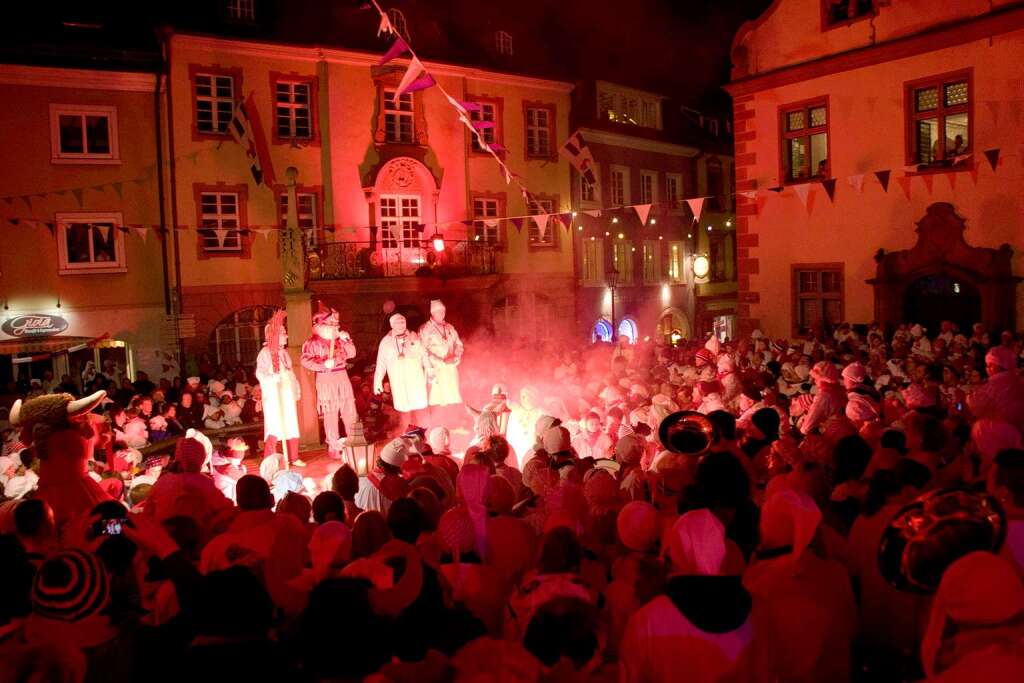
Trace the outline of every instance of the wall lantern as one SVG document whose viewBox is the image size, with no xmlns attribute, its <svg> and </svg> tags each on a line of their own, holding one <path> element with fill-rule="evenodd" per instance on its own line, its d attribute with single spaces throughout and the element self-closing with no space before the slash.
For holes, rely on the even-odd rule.
<svg viewBox="0 0 1024 683">
<path fill-rule="evenodd" d="M 432 241 L 435 252 L 442 253 L 445 249 L 445 242 L 443 238 L 439 235 L 435 234 Z"/>
<path fill-rule="evenodd" d="M 704 255 L 699 255 L 694 258 L 693 265 L 693 271 L 696 278 L 702 279 L 708 276 L 710 269 L 710 263 L 708 257 Z"/>
</svg>

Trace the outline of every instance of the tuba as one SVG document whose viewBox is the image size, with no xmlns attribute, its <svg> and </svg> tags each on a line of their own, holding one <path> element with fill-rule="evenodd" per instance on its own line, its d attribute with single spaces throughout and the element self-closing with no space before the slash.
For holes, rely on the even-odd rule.
<svg viewBox="0 0 1024 683">
<path fill-rule="evenodd" d="M 707 452 L 715 441 L 717 436 L 714 424 L 704 415 L 696 411 L 686 410 L 673 413 L 664 418 L 659 426 L 659 438 L 663 447 L 670 452 L 686 455 L 702 455 Z"/>
</svg>

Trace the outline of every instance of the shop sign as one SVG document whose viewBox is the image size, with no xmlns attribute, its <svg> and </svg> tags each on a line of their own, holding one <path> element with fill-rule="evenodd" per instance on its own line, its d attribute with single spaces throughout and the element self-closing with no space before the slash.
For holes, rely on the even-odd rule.
<svg viewBox="0 0 1024 683">
<path fill-rule="evenodd" d="M 22 314 L 7 319 L 0 325 L 0 329 L 7 335 L 18 338 L 46 337 L 56 335 L 68 329 L 68 323 L 63 317 L 46 314 Z"/>
</svg>

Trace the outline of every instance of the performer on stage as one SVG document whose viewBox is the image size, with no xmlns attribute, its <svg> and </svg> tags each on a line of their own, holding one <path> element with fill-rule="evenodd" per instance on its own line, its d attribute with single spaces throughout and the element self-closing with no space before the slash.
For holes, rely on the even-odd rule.
<svg viewBox="0 0 1024 683">
<path fill-rule="evenodd" d="M 464 350 L 464 346 L 456 329 L 445 321 L 446 308 L 441 300 L 431 300 L 430 305 L 431 319 L 420 328 L 420 337 L 428 355 L 434 378 L 429 390 L 429 406 L 455 405 L 462 403 L 459 387 L 459 376 L 458 369 Z"/>
<path fill-rule="evenodd" d="M 402 415 L 402 432 L 406 429 L 413 419 L 411 413 L 426 408 L 428 404 L 427 389 L 427 379 L 432 374 L 426 351 L 417 334 L 407 330 L 407 321 L 403 315 L 396 313 L 390 319 L 391 330 L 379 343 L 374 380 L 374 392 L 377 396 L 383 393 L 383 381 L 386 373 L 391 389 L 394 409 Z"/>
<path fill-rule="evenodd" d="M 348 333 L 339 329 L 339 316 L 336 310 L 324 307 L 322 303 L 313 318 L 312 335 L 302 345 L 301 363 L 303 367 L 316 373 L 317 405 L 323 420 L 325 437 L 331 458 L 342 458 L 344 451 L 344 439 L 339 438 L 338 421 L 340 416 L 344 424 L 346 437 L 353 435 L 358 416 L 353 390 L 346 369 L 346 362 L 356 356 L 356 348 Z M 350 462 L 351 467 L 356 468 L 356 462 Z"/>
<path fill-rule="evenodd" d="M 264 457 L 275 453 L 277 442 L 285 442 L 287 462 L 296 467 L 304 467 L 305 463 L 298 456 L 299 429 L 296 403 L 301 397 L 300 387 L 292 368 L 292 362 L 287 350 L 288 337 L 284 322 L 285 311 L 277 310 L 265 328 L 266 343 L 257 356 L 255 373 L 260 385 L 262 396 L 265 446 Z"/>
</svg>

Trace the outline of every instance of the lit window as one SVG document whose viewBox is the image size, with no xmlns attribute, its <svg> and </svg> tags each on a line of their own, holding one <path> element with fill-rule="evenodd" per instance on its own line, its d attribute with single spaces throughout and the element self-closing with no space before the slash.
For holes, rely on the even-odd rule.
<svg viewBox="0 0 1024 683">
<path fill-rule="evenodd" d="M 498 218 L 500 210 L 500 203 L 498 199 L 492 198 L 478 198 L 473 199 L 474 214 L 473 235 L 475 241 L 490 244 L 497 244 L 499 240 L 499 225 Z"/>
<path fill-rule="evenodd" d="M 490 102 L 478 102 L 479 110 L 470 111 L 471 120 L 475 122 L 481 121 L 493 123 L 493 126 L 478 129 L 479 135 L 483 137 L 485 143 L 491 145 L 497 141 L 497 128 L 498 124 L 496 107 L 494 103 Z M 471 134 L 471 142 L 473 151 L 483 151 L 477 134 Z"/>
<path fill-rule="evenodd" d="M 66 213 L 56 215 L 60 274 L 114 273 L 126 271 L 124 235 L 119 229 L 122 224 L 121 214 L 117 213 Z"/>
<path fill-rule="evenodd" d="M 657 180 L 656 182 L 657 174 L 652 172 L 641 172 L 640 178 L 641 182 L 640 191 L 641 191 L 640 200 L 640 204 L 649 204 L 656 203 L 657 199 L 656 194 Z"/>
<path fill-rule="evenodd" d="M 669 254 L 668 273 L 670 280 L 674 283 L 683 283 L 685 274 L 684 253 L 683 243 L 674 241 L 669 244 Z"/>
<path fill-rule="evenodd" d="M 313 193 L 296 192 L 298 225 L 306 239 L 308 244 L 315 244 L 319 241 L 317 214 L 317 195 Z M 280 193 L 279 200 L 280 226 L 283 228 L 287 226 L 288 193 Z"/>
<path fill-rule="evenodd" d="M 783 128 L 783 145 L 782 154 L 786 182 L 801 182 L 809 180 L 829 177 L 828 156 L 828 112 L 825 102 L 818 102 L 813 104 L 781 109 Z"/>
<path fill-rule="evenodd" d="M 823 0 L 823 9 L 825 16 L 825 26 L 839 25 L 874 14 L 874 0 Z"/>
<path fill-rule="evenodd" d="M 196 128 L 198 132 L 208 134 L 228 134 L 228 127 L 233 117 L 235 105 L 234 92 L 234 80 L 232 76 L 200 73 L 196 73 L 194 78 L 195 93 Z"/>
<path fill-rule="evenodd" d="M 217 253 L 233 253 L 242 251 L 242 242 L 240 230 L 240 218 L 239 195 L 233 192 L 202 192 L 200 196 L 200 210 L 202 246 L 203 251 Z"/>
<path fill-rule="evenodd" d="M 910 128 L 913 132 L 909 163 L 921 165 L 952 165 L 957 157 L 970 152 L 970 79 L 966 73 L 955 76 L 910 84 L 907 88 L 907 109 Z"/>
<path fill-rule="evenodd" d="M 843 273 L 841 267 L 804 269 L 799 267 L 793 270 L 794 322 L 795 332 L 800 335 L 813 331 L 829 331 L 843 320 Z"/>
<path fill-rule="evenodd" d="M 592 286 L 599 285 L 603 285 L 605 277 L 603 258 L 603 243 L 595 240 L 584 240 L 582 244 L 582 252 L 583 258 L 581 271 L 584 284 Z"/>
<path fill-rule="evenodd" d="M 312 128 L 311 87 L 308 82 L 288 82 L 280 81 L 275 84 L 276 98 L 276 116 L 277 134 L 278 138 L 295 139 L 309 139 L 313 137 Z"/>
<path fill-rule="evenodd" d="M 551 154 L 554 121 L 553 120 L 553 108 L 529 107 L 526 110 L 526 151 L 528 157 L 550 158 Z"/>
<path fill-rule="evenodd" d="M 624 240 L 615 240 L 613 244 L 613 269 L 618 273 L 616 280 L 616 285 L 629 285 L 633 283 L 633 264 L 634 256 L 631 243 Z"/>
<path fill-rule="evenodd" d="M 660 114 L 661 104 L 660 99 L 655 96 L 637 91 L 626 91 L 607 85 L 603 85 L 599 88 L 597 97 L 598 107 L 598 115 L 600 119 L 635 126 L 656 129 L 661 129 L 661 118 Z"/>
<path fill-rule="evenodd" d="M 400 243 L 403 249 L 416 249 L 420 247 L 420 213 L 418 196 L 396 195 L 383 195 L 380 199 L 381 231 L 381 239 L 382 247 L 386 249 L 397 249 Z"/>
<path fill-rule="evenodd" d="M 404 93 L 395 101 L 396 90 L 384 90 L 385 138 L 387 143 L 406 144 L 414 144 L 414 122 L 413 97 L 412 93 Z"/>
<path fill-rule="evenodd" d="M 406 20 L 403 13 L 397 8 L 388 9 L 388 17 L 394 30 L 407 41 L 409 40 L 409 34 Z"/>
<path fill-rule="evenodd" d="M 61 163 L 119 163 L 119 156 L 117 134 L 117 107 L 106 106 L 51 105 L 50 109 L 51 129 L 51 157 L 54 162 Z"/>
<path fill-rule="evenodd" d="M 240 21 L 253 22 L 255 19 L 255 0 L 227 0 L 227 14 L 229 19 Z"/>
<path fill-rule="evenodd" d="M 534 199 L 529 209 L 529 215 L 548 214 L 548 220 L 543 237 L 535 220 L 528 220 L 528 230 L 529 244 L 532 246 L 555 246 L 556 230 L 556 223 L 553 214 L 556 209 L 554 200 L 549 199 Z"/>
<path fill-rule="evenodd" d="M 512 38 L 510 34 L 500 30 L 496 32 L 496 48 L 499 55 L 510 56 L 513 54 L 512 43 Z"/>
<path fill-rule="evenodd" d="M 661 242 L 654 240 L 645 240 L 643 244 L 642 256 L 643 258 L 643 276 L 645 284 L 657 284 L 660 280 L 660 254 Z"/>
<path fill-rule="evenodd" d="M 610 175 L 611 185 L 611 202 L 613 206 L 624 206 L 629 203 L 628 186 L 628 173 L 625 169 L 619 168 L 613 168 Z"/>
</svg>

